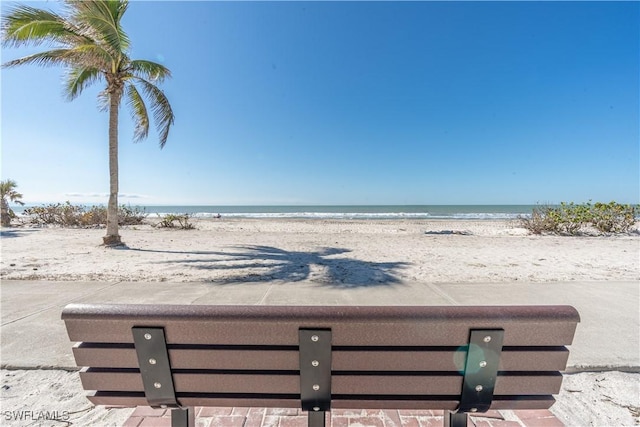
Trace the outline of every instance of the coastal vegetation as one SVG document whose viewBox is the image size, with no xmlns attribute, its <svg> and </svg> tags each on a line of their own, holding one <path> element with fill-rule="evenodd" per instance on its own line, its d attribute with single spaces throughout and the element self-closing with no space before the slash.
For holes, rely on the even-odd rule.
<svg viewBox="0 0 640 427">
<path fill-rule="evenodd" d="M 93 228 L 104 227 L 107 223 L 107 208 L 103 206 L 92 206 L 74 205 L 68 201 L 64 203 L 53 203 L 24 209 L 22 216 L 22 221 L 27 224 L 39 226 L 55 226 L 71 228 Z M 191 221 L 192 214 L 168 214 L 160 217 L 160 221 L 150 221 L 151 225 L 160 228 L 166 228 L 190 230 L 197 228 Z M 127 225 L 132 226 L 144 224 L 149 214 L 143 208 L 120 205 L 118 209 L 118 224 L 122 226 Z"/>
<path fill-rule="evenodd" d="M 63 227 L 99 227 L 107 224 L 108 211 L 106 207 L 102 206 L 92 206 L 88 208 L 80 205 L 74 205 L 67 201 L 63 204 L 57 203 L 27 208 L 23 213 L 26 222 L 35 225 L 55 225 Z M 142 224 L 147 215 L 144 209 L 122 205 L 118 209 L 118 225 L 138 225 Z"/>
<path fill-rule="evenodd" d="M 9 207 L 9 202 L 24 205 L 21 199 L 22 199 L 23 195 L 16 191 L 17 183 L 13 180 L 8 179 L 0 181 L 1 212 L 0 215 L 0 221 L 2 226 L 10 226 L 11 221 L 15 216 L 15 212 Z"/>
<path fill-rule="evenodd" d="M 154 119 L 159 135 L 160 149 L 166 144 L 170 128 L 174 121 L 174 114 L 166 96 L 156 85 L 171 76 L 170 71 L 161 64 L 145 60 L 134 60 L 129 57 L 130 40 L 120 23 L 128 7 L 128 0 L 65 0 L 64 15 L 26 5 L 11 6 L 2 17 L 1 36 L 3 46 L 13 47 L 46 45 L 54 48 L 3 63 L 3 68 L 32 64 L 44 66 L 60 65 L 66 68 L 63 88 L 66 96 L 70 101 L 79 96 L 85 88 L 96 82 L 105 82 L 104 90 L 98 95 L 100 107 L 109 113 L 108 145 L 109 149 L 109 198 L 106 213 L 106 234 L 102 242 L 109 247 L 123 244 L 119 234 L 118 193 L 119 189 L 118 170 L 118 122 L 120 105 L 123 99 L 131 110 L 135 124 L 134 141 L 140 141 L 148 137 L 150 114 Z"/>
<path fill-rule="evenodd" d="M 155 226 L 161 228 L 177 228 L 187 230 L 195 229 L 195 225 L 190 222 L 191 216 L 190 214 L 179 214 L 181 215 L 173 214 L 168 214 L 161 217 L 161 221 Z"/>
<path fill-rule="evenodd" d="M 522 226 L 534 234 L 545 234 L 576 235 L 591 231 L 604 234 L 610 234 L 629 233 L 633 228 L 640 213 L 640 207 L 628 204 L 621 204 L 614 201 L 607 203 L 597 202 L 593 204 L 589 202 L 580 204 L 562 202 L 559 206 L 553 206 L 545 205 L 534 208 L 530 217 L 520 217 L 519 221 Z"/>
</svg>

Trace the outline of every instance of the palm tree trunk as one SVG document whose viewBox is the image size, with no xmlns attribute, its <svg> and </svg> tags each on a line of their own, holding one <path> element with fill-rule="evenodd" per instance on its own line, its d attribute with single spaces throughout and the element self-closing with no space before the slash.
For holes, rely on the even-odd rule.
<svg viewBox="0 0 640 427">
<path fill-rule="evenodd" d="M 4 226 L 10 226 L 11 216 L 10 218 L 8 203 L 4 197 L 0 200 L 1 207 L 0 209 L 1 225 Z"/>
<path fill-rule="evenodd" d="M 118 230 L 118 193 L 119 189 L 118 172 L 118 124 L 119 104 L 121 91 L 115 90 L 110 93 L 109 122 L 109 165 L 110 179 L 109 183 L 110 191 L 107 212 L 107 227 L 106 236 L 102 238 L 104 245 L 111 246 L 123 245 Z"/>
</svg>

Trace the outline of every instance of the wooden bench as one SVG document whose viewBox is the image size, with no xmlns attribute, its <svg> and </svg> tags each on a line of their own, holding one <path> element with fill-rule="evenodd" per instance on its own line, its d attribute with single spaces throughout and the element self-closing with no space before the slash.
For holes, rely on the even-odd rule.
<svg viewBox="0 0 640 427">
<path fill-rule="evenodd" d="M 324 426 L 325 412 L 333 408 L 368 409 L 440 409 L 446 411 L 445 426 L 466 426 L 468 413 L 480 413 L 492 409 L 547 409 L 554 403 L 553 394 L 559 393 L 569 353 L 565 346 L 571 344 L 580 315 L 571 306 L 384 306 L 202 306 L 180 305 L 98 305 L 70 304 L 62 313 L 73 348 L 83 387 L 90 392 L 88 399 L 97 405 L 172 407 L 172 426 L 194 426 L 194 406 L 299 407 L 309 412 L 309 426 Z"/>
</svg>

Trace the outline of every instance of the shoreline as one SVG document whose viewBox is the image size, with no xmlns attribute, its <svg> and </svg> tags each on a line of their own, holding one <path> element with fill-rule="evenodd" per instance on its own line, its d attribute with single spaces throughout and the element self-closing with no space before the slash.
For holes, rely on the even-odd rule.
<svg viewBox="0 0 640 427">
<path fill-rule="evenodd" d="M 15 227 L 3 229 L 0 279 L 203 282 L 214 283 L 235 283 L 277 281 L 291 281 L 357 287 L 373 284 L 432 283 L 492 283 L 624 280 L 640 280 L 640 235 L 592 236 L 575 236 L 531 235 L 513 220 L 370 219 L 224 218 L 193 219 L 196 230 L 166 229 L 155 228 L 148 224 L 122 227 L 120 232 L 127 247 L 119 249 L 108 249 L 101 245 L 104 228 Z"/>
</svg>

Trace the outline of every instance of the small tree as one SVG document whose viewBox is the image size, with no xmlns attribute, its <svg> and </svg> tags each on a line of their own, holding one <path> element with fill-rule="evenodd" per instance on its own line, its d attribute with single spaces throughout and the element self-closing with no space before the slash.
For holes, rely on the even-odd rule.
<svg viewBox="0 0 640 427">
<path fill-rule="evenodd" d="M 14 180 L 9 179 L 0 181 L 1 211 L 1 226 L 10 226 L 11 219 L 15 217 L 15 214 L 9 206 L 9 202 L 16 203 L 24 206 L 24 204 L 21 199 L 24 196 L 16 191 L 17 184 Z"/>
</svg>

